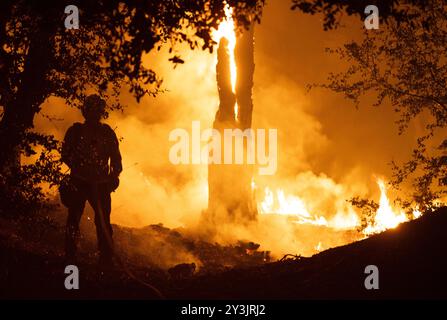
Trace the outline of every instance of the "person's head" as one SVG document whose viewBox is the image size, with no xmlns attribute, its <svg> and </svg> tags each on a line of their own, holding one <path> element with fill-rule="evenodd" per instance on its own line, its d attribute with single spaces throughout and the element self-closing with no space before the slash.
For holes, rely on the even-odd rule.
<svg viewBox="0 0 447 320">
<path fill-rule="evenodd" d="M 98 122 L 106 115 L 106 111 L 105 110 L 106 104 L 105 100 L 100 97 L 100 96 L 96 94 L 92 94 L 92 95 L 87 96 L 84 102 L 84 104 L 82 108 L 82 114 L 87 122 L 91 122 L 93 123 Z"/>
</svg>

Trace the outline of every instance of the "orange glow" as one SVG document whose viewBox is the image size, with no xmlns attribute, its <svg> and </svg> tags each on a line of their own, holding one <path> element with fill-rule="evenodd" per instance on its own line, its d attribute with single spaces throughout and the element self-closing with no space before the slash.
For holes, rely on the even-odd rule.
<svg viewBox="0 0 447 320">
<path fill-rule="evenodd" d="M 357 214 L 352 207 L 347 211 L 349 212 L 344 212 L 342 211 L 337 213 L 334 217 L 330 219 L 329 224 L 329 226 L 335 229 L 340 230 L 344 230 L 355 229 L 359 224 L 360 223 L 359 218 Z"/>
<path fill-rule="evenodd" d="M 323 246 L 321 241 L 315 246 L 314 250 L 315 248 L 315 251 L 319 252 L 323 251 Z"/>
<path fill-rule="evenodd" d="M 225 20 L 220 23 L 218 29 L 213 32 L 212 35 L 213 40 L 218 43 L 222 38 L 226 38 L 228 41 L 228 48 L 230 60 L 230 68 L 231 80 L 232 92 L 235 93 L 235 89 L 237 76 L 237 71 L 234 52 L 236 44 L 236 37 L 235 26 L 234 21 L 232 16 L 233 10 L 227 5 L 225 8 L 225 12 L 226 16 Z M 237 122 L 238 116 L 238 106 L 236 101 L 234 109 L 235 113 L 235 119 Z"/>
</svg>

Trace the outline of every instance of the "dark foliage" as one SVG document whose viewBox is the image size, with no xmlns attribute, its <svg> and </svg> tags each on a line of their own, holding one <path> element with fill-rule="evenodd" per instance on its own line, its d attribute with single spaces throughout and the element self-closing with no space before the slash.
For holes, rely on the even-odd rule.
<svg viewBox="0 0 447 320">
<path fill-rule="evenodd" d="M 339 26 L 343 14 L 360 16 L 359 17 L 363 20 L 365 16 L 364 10 L 369 5 L 374 5 L 379 8 L 380 16 L 384 21 L 392 20 L 397 21 L 406 20 L 410 18 L 417 17 L 411 10 L 411 7 L 417 7 L 422 9 L 431 1 L 427 0 L 378 0 L 374 1 L 366 0 L 292 0 L 292 10 L 299 10 L 307 14 L 313 14 L 321 13 L 324 15 L 323 22 L 323 26 L 325 30 L 333 29 Z"/>
<path fill-rule="evenodd" d="M 417 118 L 425 121 L 425 133 L 418 137 L 417 144 L 409 161 L 403 164 L 392 163 L 394 171 L 393 185 L 398 189 L 404 181 L 412 180 L 414 192 L 409 199 L 400 200 L 408 207 L 412 201 L 422 211 L 438 206 L 436 201 L 445 195 L 445 178 L 447 174 L 445 151 L 445 142 L 436 149 L 436 143 L 447 124 L 447 67 L 446 63 L 447 13 L 444 1 L 438 0 L 428 0 L 426 1 L 405 1 L 391 8 L 391 14 L 387 16 L 387 23 L 381 26 L 379 30 L 366 30 L 362 40 L 351 42 L 338 49 L 327 49 L 331 53 L 336 54 L 350 65 L 343 72 L 329 75 L 328 82 L 320 86 L 342 94 L 357 106 L 366 95 L 373 94 L 376 98 L 375 107 L 389 103 L 400 116 L 397 123 L 400 133 L 404 132 L 410 123 Z M 309 9 L 311 13 L 320 10 L 320 5 Z M 343 1 L 335 1 L 338 9 Z"/>
</svg>

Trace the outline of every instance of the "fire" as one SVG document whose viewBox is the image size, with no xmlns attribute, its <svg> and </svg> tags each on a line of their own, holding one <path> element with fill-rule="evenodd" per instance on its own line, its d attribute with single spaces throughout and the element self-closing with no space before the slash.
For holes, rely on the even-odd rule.
<svg viewBox="0 0 447 320">
<path fill-rule="evenodd" d="M 409 220 L 405 212 L 401 209 L 394 209 L 391 205 L 386 193 L 387 189 L 384 180 L 378 178 L 377 183 L 379 187 L 381 195 L 380 196 L 379 207 L 376 213 L 373 224 L 368 226 L 364 231 L 365 234 L 369 235 L 374 233 L 378 233 L 397 226 L 401 223 Z M 414 217 L 419 217 L 420 213 L 416 208 L 413 213 Z"/>
<path fill-rule="evenodd" d="M 262 214 L 271 214 L 286 215 L 295 218 L 293 222 L 301 224 L 310 224 L 329 227 L 338 230 L 354 230 L 359 224 L 359 217 L 355 210 L 351 207 L 338 207 L 331 219 L 327 219 L 322 215 L 316 215 L 309 210 L 309 202 L 299 196 L 291 194 L 287 194 L 280 188 L 273 191 L 268 187 L 264 188 L 264 198 L 258 202 L 258 211 Z M 409 217 L 403 209 L 393 207 L 387 195 L 387 188 L 384 180 L 378 178 L 377 183 L 380 190 L 380 195 L 379 206 L 375 214 L 373 221 L 362 231 L 366 236 L 385 231 L 385 230 L 397 227 L 400 223 L 420 217 L 422 214 L 416 207 L 413 211 L 413 216 Z M 254 186 L 254 181 L 251 185 Z"/>
<path fill-rule="evenodd" d="M 232 15 L 233 9 L 227 5 L 225 8 L 225 13 L 226 15 L 225 20 L 220 23 L 218 29 L 213 31 L 212 36 L 213 40 L 218 43 L 222 38 L 226 38 L 228 41 L 228 48 L 230 60 L 230 68 L 231 80 L 232 92 L 235 93 L 236 82 L 237 76 L 237 71 L 234 52 L 236 44 L 236 37 L 235 26 L 234 21 Z M 235 119 L 238 120 L 238 106 L 236 101 L 234 109 L 235 113 Z"/>
<path fill-rule="evenodd" d="M 357 214 L 352 207 L 351 207 L 346 210 L 347 211 L 342 211 L 338 212 L 331 218 L 329 222 L 329 226 L 337 230 L 344 230 L 355 229 L 359 224 L 360 223 L 359 218 Z"/>
<path fill-rule="evenodd" d="M 258 205 L 258 211 L 262 214 L 272 214 L 287 215 L 296 217 L 295 223 L 303 224 L 306 223 L 317 225 L 328 225 L 328 223 L 324 217 L 311 215 L 306 207 L 305 202 L 301 198 L 294 195 L 286 195 L 282 189 L 277 189 L 275 193 L 267 187 L 264 189 L 265 197 Z"/>
</svg>

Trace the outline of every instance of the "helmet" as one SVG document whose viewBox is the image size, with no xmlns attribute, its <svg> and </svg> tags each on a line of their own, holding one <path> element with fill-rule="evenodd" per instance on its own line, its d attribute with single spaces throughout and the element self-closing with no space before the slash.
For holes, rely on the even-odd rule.
<svg viewBox="0 0 447 320">
<path fill-rule="evenodd" d="M 85 100 L 81 110 L 83 115 L 86 119 L 91 117 L 98 118 L 98 120 L 106 115 L 105 108 L 106 108 L 106 104 L 105 100 L 100 97 L 100 96 L 96 94 L 92 94 L 92 95 L 87 96 Z"/>
</svg>

